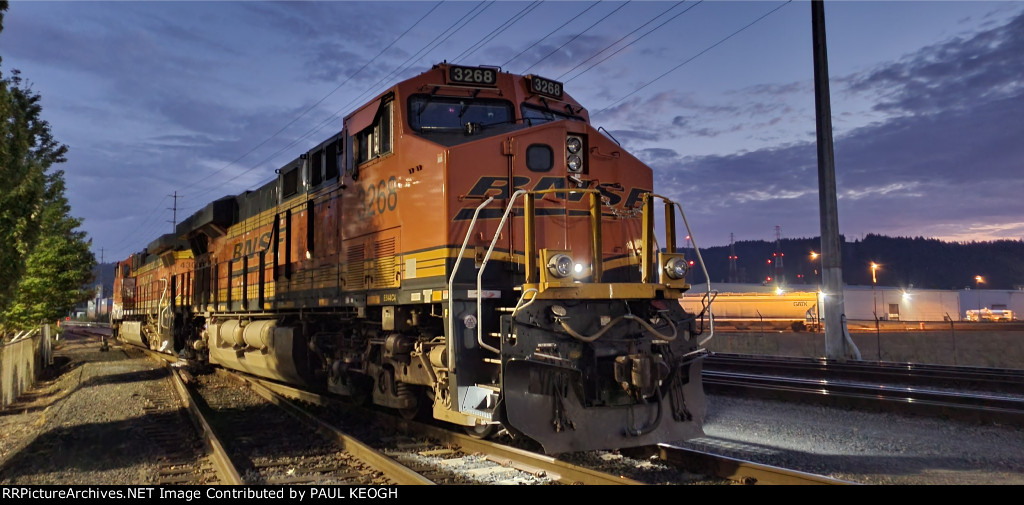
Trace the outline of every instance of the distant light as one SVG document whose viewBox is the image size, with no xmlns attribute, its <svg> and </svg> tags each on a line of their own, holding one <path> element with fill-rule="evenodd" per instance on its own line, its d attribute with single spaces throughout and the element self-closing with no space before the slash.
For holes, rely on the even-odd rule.
<svg viewBox="0 0 1024 505">
<path fill-rule="evenodd" d="M 781 287 L 777 287 L 775 291 L 775 294 L 777 295 L 781 295 L 785 292 L 784 291 Z"/>
<path fill-rule="evenodd" d="M 911 294 L 907 292 L 903 292 L 902 295 L 902 300 L 905 302 L 909 302 L 911 298 Z"/>
<path fill-rule="evenodd" d="M 581 273 L 583 270 L 583 265 L 580 263 L 576 263 L 574 266 L 574 272 L 577 273 Z"/>
<path fill-rule="evenodd" d="M 822 291 L 819 291 L 818 293 L 818 297 L 821 299 L 825 299 L 826 297 L 826 293 Z"/>
</svg>

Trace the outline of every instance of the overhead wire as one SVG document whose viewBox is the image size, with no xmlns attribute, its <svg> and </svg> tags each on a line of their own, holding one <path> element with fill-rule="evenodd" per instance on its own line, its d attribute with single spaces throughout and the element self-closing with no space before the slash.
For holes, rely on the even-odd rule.
<svg viewBox="0 0 1024 505">
<path fill-rule="evenodd" d="M 559 51 L 570 43 L 574 41 L 594 27 L 599 24 L 612 15 L 631 3 L 632 0 L 629 0 L 590 25 L 585 29 L 574 36 L 557 48 L 553 50 L 534 63 L 534 64 L 519 73 L 526 74 L 532 69 L 552 55 Z"/>
<path fill-rule="evenodd" d="M 598 61 L 588 67 L 579 73 L 565 81 L 567 83 L 579 77 L 618 54 L 627 48 L 638 42 L 680 16 L 688 12 L 704 2 L 701 0 L 691 6 L 667 19 L 660 24 Z M 562 80 L 560 79 L 580 66 L 580 64 L 558 77 L 557 79 Z M 601 51 L 595 54 L 595 56 L 615 45 L 611 44 Z M 655 18 L 637 29 L 641 28 L 654 21 Z M 684 2 L 680 2 L 671 8 L 674 8 Z M 631 34 L 637 30 L 634 30 Z"/>
<path fill-rule="evenodd" d="M 200 179 L 179 189 L 182 192 L 212 177 L 233 165 L 267 143 L 314 109 L 335 93 L 358 75 L 371 63 L 382 55 L 441 5 L 445 2 L 442 0 L 436 4 L 400 35 L 385 47 L 378 52 L 375 56 L 367 60 L 362 66 L 329 92 L 307 108 L 279 129 L 273 134 L 231 162 Z"/>
<path fill-rule="evenodd" d="M 723 43 L 784 7 L 794 0 L 787 0 L 787 1 L 749 23 L 694 55 L 668 70 L 657 77 L 617 100 L 611 104 L 591 114 L 593 116 L 605 111 L 613 107 L 619 103 L 656 82 Z"/>
<path fill-rule="evenodd" d="M 490 2 L 480 2 L 421 49 L 333 114 L 305 133 L 252 167 L 229 178 L 225 182 L 235 180 L 261 166 L 320 130 L 332 121 L 351 104 L 384 81 L 402 73 L 428 54 L 494 4 Z M 267 139 L 251 149 L 234 161 L 201 179 L 182 188 L 187 189 L 215 175 L 248 155 L 274 138 L 315 108 L 381 56 L 445 2 L 441 1 L 436 4 L 415 23 L 329 93 L 301 113 Z M 787 1 L 632 91 L 594 114 L 599 114 L 611 108 L 754 25 L 793 1 Z M 494 38 L 522 19 L 539 6 L 539 2 L 534 2 L 520 11 L 511 19 L 494 30 L 456 58 L 468 57 L 491 42 Z M 558 47 L 535 62 L 521 73 L 527 72 L 629 4 L 629 0 L 599 19 Z M 624 46 L 572 77 L 570 81 L 582 75 L 701 3 L 696 4 L 678 13 Z M 561 75 L 560 79 L 657 19 L 678 6 L 679 2 L 644 24 Z M 601 2 L 595 2 L 582 11 L 502 64 L 507 65 Z M 162 199 L 160 204 L 138 228 L 145 226 L 163 203 Z M 191 196 L 198 197 L 216 189 L 211 188 Z M 123 243 L 134 234 L 129 234 L 117 244 Z M 276 175 L 259 184 L 275 180 Z M 150 223 L 150 229 L 158 224 Z M 193 208 L 200 208 L 204 203 Z"/>
<path fill-rule="evenodd" d="M 280 148 L 259 162 L 254 164 L 249 168 L 223 181 L 221 184 L 235 180 L 260 167 L 296 145 L 307 138 L 314 133 L 318 132 L 328 123 L 336 118 L 338 114 L 346 110 L 349 105 L 355 102 L 358 97 L 350 100 L 347 104 L 323 121 L 316 127 L 310 129 L 284 146 Z M 360 71 L 382 55 L 385 51 L 391 47 L 407 34 L 411 29 L 418 25 L 431 13 L 444 2 L 441 1 L 425 14 L 397 38 L 386 48 L 380 52 L 360 68 Z M 469 14 L 469 12 L 434 39 L 435 40 L 448 31 Z M 215 188 L 211 188 L 194 194 L 193 197 L 209 194 Z M 394 72 L 393 70 L 388 76 L 380 79 L 369 88 L 376 86 L 385 79 L 389 78 Z M 482 4 L 478 4 L 470 13 L 477 9 Z M 364 91 L 360 96 L 366 95 Z"/>
<path fill-rule="evenodd" d="M 381 78 L 332 114 L 294 140 L 252 167 L 237 176 L 243 175 L 259 167 L 264 163 L 268 162 L 324 128 L 330 123 L 334 121 L 353 104 L 374 90 L 378 86 L 395 75 L 399 75 L 414 64 L 416 59 L 425 51 L 429 52 L 444 42 L 494 3 L 493 0 L 485 5 L 480 3 L 461 18 L 453 23 L 436 37 L 425 47 L 409 58 L 386 76 Z M 485 7 L 474 14 L 481 5 Z M 438 41 L 445 33 L 449 35 Z"/>
<path fill-rule="evenodd" d="M 572 68 L 566 71 L 554 79 L 561 80 L 566 75 L 570 73 L 584 64 L 595 58 L 603 52 L 614 46 L 637 31 L 651 23 L 656 19 L 664 15 L 678 6 L 686 2 L 684 0 L 674 4 L 664 11 L 659 14 L 657 14 L 649 20 L 628 33 L 624 35 L 614 42 L 597 51 L 591 56 L 585 60 L 582 61 Z"/>
<path fill-rule="evenodd" d="M 570 16 L 564 23 L 536 41 L 532 44 L 518 53 L 508 60 L 500 65 L 500 67 L 505 67 L 520 56 L 540 43 L 548 38 L 553 34 L 559 31 L 572 22 L 599 4 L 601 1 L 596 1 L 588 7 L 574 16 Z"/>
<path fill-rule="evenodd" d="M 466 49 L 451 61 L 458 64 L 471 56 L 499 35 L 520 21 L 542 4 L 542 0 L 536 0 L 529 4 L 496 28 L 472 45 Z"/>
<path fill-rule="evenodd" d="M 341 83 L 320 99 L 286 124 L 272 135 L 231 162 L 212 173 L 183 187 L 178 191 L 182 192 L 214 176 L 240 161 L 250 154 L 258 149 L 277 136 L 336 92 L 373 62 L 381 56 L 409 33 L 414 28 L 424 21 L 424 20 L 447 0 L 441 0 L 432 7 L 400 35 Z M 163 202 L 167 198 L 165 196 L 156 207 L 139 226 L 134 232 L 125 235 L 117 244 L 122 244 L 137 234 L 146 224 L 150 219 L 158 213 Z M 266 159 L 251 168 L 224 181 L 220 184 L 234 180 L 265 163 Z M 212 188 L 189 195 L 188 200 L 193 200 L 212 191 Z M 182 208 L 186 209 L 197 210 L 207 203 Z M 275 157 L 284 150 L 280 150 L 271 157 Z M 148 229 L 152 229 L 154 225 L 150 224 Z M 293 141 L 288 147 L 295 145 Z"/>
</svg>

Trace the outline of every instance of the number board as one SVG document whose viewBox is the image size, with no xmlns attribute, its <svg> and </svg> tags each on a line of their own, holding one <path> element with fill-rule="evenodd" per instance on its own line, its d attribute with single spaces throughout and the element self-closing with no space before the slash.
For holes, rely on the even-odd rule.
<svg viewBox="0 0 1024 505">
<path fill-rule="evenodd" d="M 493 87 L 497 85 L 497 70 L 492 68 L 450 66 L 448 70 L 448 79 L 449 83 L 462 84 Z"/>
<path fill-rule="evenodd" d="M 563 95 L 563 83 L 533 75 L 527 77 L 530 86 L 530 90 L 534 93 L 551 97 L 557 99 L 561 99 Z"/>
</svg>

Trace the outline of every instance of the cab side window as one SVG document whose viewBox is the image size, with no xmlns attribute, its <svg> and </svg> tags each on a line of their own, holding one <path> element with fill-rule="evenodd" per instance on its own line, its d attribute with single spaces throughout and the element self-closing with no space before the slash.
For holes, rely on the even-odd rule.
<svg viewBox="0 0 1024 505">
<path fill-rule="evenodd" d="M 387 102 L 381 106 L 380 110 L 372 125 L 356 134 L 355 153 L 356 163 L 363 163 L 392 152 L 392 106 L 393 102 Z"/>
</svg>

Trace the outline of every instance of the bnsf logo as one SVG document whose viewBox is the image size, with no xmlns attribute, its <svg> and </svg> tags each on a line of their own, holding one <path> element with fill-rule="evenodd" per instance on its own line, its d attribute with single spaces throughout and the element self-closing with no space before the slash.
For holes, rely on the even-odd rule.
<svg viewBox="0 0 1024 505">
<path fill-rule="evenodd" d="M 233 260 L 241 259 L 242 256 L 248 256 L 252 254 L 267 250 L 271 242 L 272 231 L 267 231 L 257 238 L 248 239 L 234 244 L 233 253 Z M 279 239 L 279 243 L 283 243 L 284 239 L 284 233 L 281 233 L 282 238 Z"/>
<path fill-rule="evenodd" d="M 601 195 L 607 199 L 607 206 L 617 206 L 625 200 L 622 206 L 627 209 L 632 209 L 640 205 L 643 195 L 652 190 L 643 188 L 629 188 L 628 192 L 620 183 L 603 183 L 596 186 Z M 485 176 L 480 178 L 466 196 L 477 197 L 495 196 L 496 199 L 509 199 L 508 178 L 504 177 Z M 551 189 L 566 189 L 566 177 L 549 176 L 540 178 L 533 187 L 528 189 L 535 191 Z M 523 176 L 514 176 L 513 180 L 515 189 L 525 189 L 531 184 L 531 178 Z M 577 202 L 582 200 L 585 196 L 582 192 L 568 195 L 562 194 L 554 195 L 562 200 L 568 197 L 569 201 Z M 591 189 L 594 181 L 585 179 L 583 189 Z"/>
</svg>

